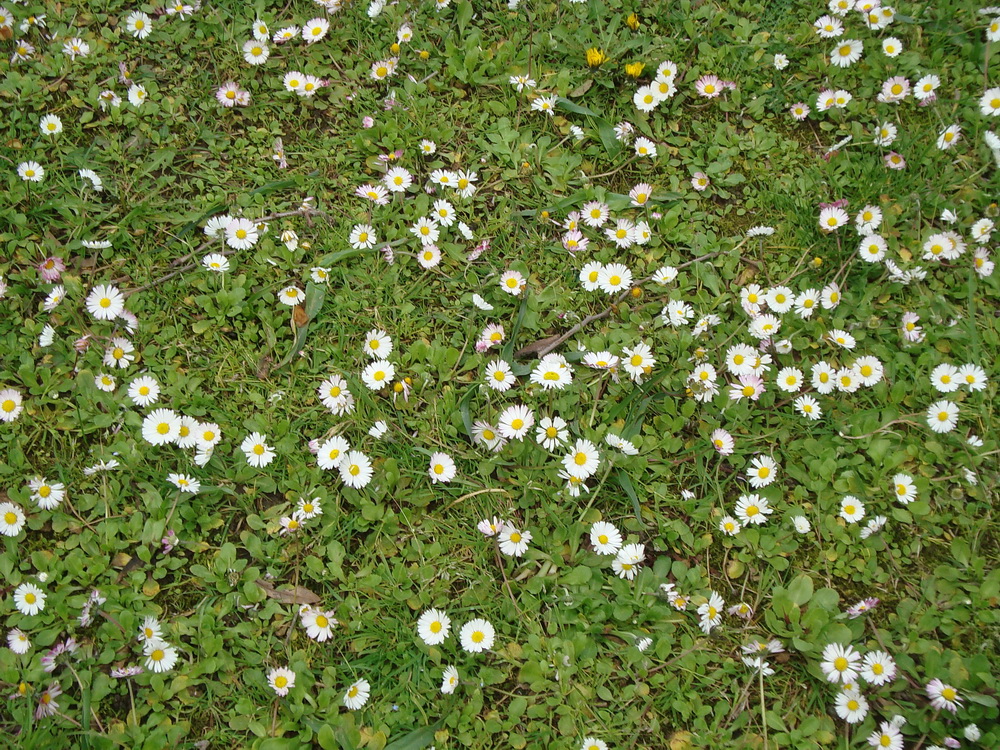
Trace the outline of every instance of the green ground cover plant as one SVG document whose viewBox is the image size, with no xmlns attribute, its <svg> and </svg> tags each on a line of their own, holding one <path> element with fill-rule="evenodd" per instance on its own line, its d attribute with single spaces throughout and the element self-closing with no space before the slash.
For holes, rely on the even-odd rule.
<svg viewBox="0 0 1000 750">
<path fill-rule="evenodd" d="M 618 749 L 623 748 L 998 748 L 996 664 L 1000 638 L 994 365 L 998 362 L 997 207 L 1000 10 L 966 2 L 530 0 L 91 2 L 6 2 L 0 9 L 0 180 L 0 624 L 1 745 L 20 748 Z"/>
</svg>

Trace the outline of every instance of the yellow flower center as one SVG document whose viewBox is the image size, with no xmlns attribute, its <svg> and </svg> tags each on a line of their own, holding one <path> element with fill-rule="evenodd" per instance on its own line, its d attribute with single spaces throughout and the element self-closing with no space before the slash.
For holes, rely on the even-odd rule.
<svg viewBox="0 0 1000 750">
<path fill-rule="evenodd" d="M 318 615 L 315 620 L 316 625 L 321 628 L 326 628 L 329 624 L 328 618 L 323 615 Z"/>
<path fill-rule="evenodd" d="M 942 697 L 949 701 L 954 701 L 957 696 L 956 690 L 950 687 L 946 687 L 941 693 Z"/>
<path fill-rule="evenodd" d="M 352 464 L 349 468 L 349 473 L 353 476 L 357 476 L 360 472 L 360 467 L 356 464 Z"/>
<path fill-rule="evenodd" d="M 748 385 L 743 387 L 741 392 L 743 396 L 747 397 L 752 396 L 755 392 L 755 387 Z"/>
<path fill-rule="evenodd" d="M 575 454 L 574 459 L 574 463 L 579 466 L 583 466 L 587 461 L 587 454 L 581 451 Z"/>
<path fill-rule="evenodd" d="M 434 464 L 433 470 L 435 474 L 440 475 L 444 473 L 445 469 L 444 465 L 440 464 Z"/>
<path fill-rule="evenodd" d="M 838 51 L 840 56 L 845 57 L 850 55 L 852 49 L 850 45 L 842 45 Z"/>
<path fill-rule="evenodd" d="M 543 377 L 544 380 L 555 381 L 559 380 L 559 373 L 554 371 L 549 371 L 544 374 Z"/>
<path fill-rule="evenodd" d="M 263 445 L 258 444 L 253 446 L 252 452 L 257 455 L 262 455 L 265 453 L 265 449 Z"/>
<path fill-rule="evenodd" d="M 770 469 L 766 466 L 761 466 L 758 471 L 758 475 L 760 478 L 764 478 L 768 477 L 770 473 Z"/>
<path fill-rule="evenodd" d="M 510 541 L 516 544 L 520 542 L 522 538 L 520 534 L 515 532 L 510 535 Z"/>
<path fill-rule="evenodd" d="M 759 513 L 759 509 L 757 505 L 752 505 L 747 507 L 745 514 L 749 517 L 753 517 Z"/>
<path fill-rule="evenodd" d="M 288 683 L 287 678 L 283 676 L 279 676 L 275 678 L 274 683 L 275 687 L 280 688 L 284 688 Z"/>
<path fill-rule="evenodd" d="M 903 89 L 902 85 L 897 83 L 891 87 L 891 93 L 894 95 L 898 95 L 902 93 Z"/>
<path fill-rule="evenodd" d="M 716 89 L 715 88 L 714 84 L 707 84 L 704 88 L 705 93 L 710 93 L 708 94 L 714 93 Z"/>
<path fill-rule="evenodd" d="M 13 525 L 18 521 L 17 516 L 13 511 L 9 511 L 4 514 L 4 522 L 8 525 Z"/>
<path fill-rule="evenodd" d="M 433 633 L 439 633 L 442 629 L 442 623 L 439 621 L 435 621 L 431 623 L 429 630 Z"/>
<path fill-rule="evenodd" d="M 248 235 L 247 231 L 243 229 L 240 229 L 235 232 L 236 237 L 239 239 L 245 239 Z"/>
<path fill-rule="evenodd" d="M 471 635 L 471 640 L 475 643 L 481 643 L 485 638 L 485 634 L 481 631 L 476 631 Z"/>
<path fill-rule="evenodd" d="M 157 425 L 156 430 L 158 434 L 164 435 L 169 433 L 170 427 L 169 423 L 162 422 Z"/>
<path fill-rule="evenodd" d="M 834 661 L 834 667 L 837 671 L 842 672 L 848 668 L 849 664 L 848 660 L 844 657 L 837 657 Z"/>
</svg>

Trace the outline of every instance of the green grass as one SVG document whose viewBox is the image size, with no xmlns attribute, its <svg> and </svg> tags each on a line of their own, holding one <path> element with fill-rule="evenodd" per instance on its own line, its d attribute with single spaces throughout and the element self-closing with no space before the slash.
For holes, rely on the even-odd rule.
<svg viewBox="0 0 1000 750">
<path fill-rule="evenodd" d="M 3 537 L 1 607 L 4 629 L 21 628 L 32 640 L 24 657 L 0 648 L 0 689 L 28 696 L 4 702 L 0 724 L 9 747 L 579 748 L 588 735 L 619 748 L 867 748 L 866 736 L 898 713 L 907 748 L 938 746 L 974 721 L 984 731 L 978 747 L 998 743 L 997 656 L 996 279 L 973 271 L 972 246 L 950 265 L 921 262 L 922 243 L 943 224 L 941 211 L 952 208 L 964 237 L 977 218 L 998 217 L 996 167 L 982 134 L 994 127 L 977 100 L 997 78 L 985 39 L 987 21 L 964 2 L 900 3 L 896 22 L 881 32 L 846 18 L 844 38 L 863 39 L 863 60 L 844 70 L 828 64 L 835 39 L 818 39 L 812 24 L 823 8 L 733 0 L 643 5 L 620 2 L 427 3 L 388 6 L 375 20 L 356 2 L 334 15 L 325 40 L 308 47 L 300 41 L 270 46 L 271 58 L 256 68 L 240 52 L 256 13 L 274 30 L 323 14 L 310 2 L 209 3 L 187 20 L 140 7 L 154 19 L 147 40 L 132 39 L 123 20 L 138 7 L 118 2 L 12 5 L 16 37 L 38 49 L 29 61 L 6 66 L 0 83 L 0 152 L 7 200 L 0 206 L 0 274 L 9 286 L 0 318 L 0 386 L 24 395 L 25 413 L 0 429 L 0 499 L 19 504 L 29 521 L 16 537 Z M 792 339 L 792 352 L 777 354 L 760 401 L 731 403 L 723 364 L 728 347 L 751 340 L 739 290 L 751 283 L 801 290 L 839 280 L 845 301 L 804 320 L 786 313 L 780 336 Z M 557 414 L 602 451 L 587 493 L 573 497 L 558 474 L 564 449 L 545 451 L 532 438 L 497 451 L 472 443 L 468 425 L 525 402 L 538 418 Z M 833 709 L 836 687 L 824 680 L 819 656 L 829 642 L 893 654 L 901 674 L 886 687 L 864 686 L 871 708 L 863 723 L 848 728 Z M 823 419 L 807 423 L 774 385 L 779 368 L 830 361 L 846 366 L 863 354 L 885 364 L 886 379 L 873 388 L 819 397 Z M 409 228 L 437 198 L 420 189 L 432 169 L 466 169 L 480 174 L 473 197 L 451 199 L 475 239 L 443 231 L 441 265 L 424 271 Z M 647 218 L 654 238 L 621 251 L 590 228 L 590 247 L 575 258 L 562 249 L 559 226 L 587 201 L 605 199 L 614 217 Z M 207 467 L 195 467 L 191 450 L 150 446 L 140 435 L 143 416 L 158 406 L 219 424 L 224 435 Z M 232 253 L 223 276 L 201 268 L 203 225 L 220 213 L 252 218 L 286 213 L 253 248 Z M 683 266 L 676 283 L 617 300 L 583 290 L 579 268 L 591 260 L 626 263 L 638 280 L 663 265 Z M 767 523 L 726 537 L 718 521 L 748 492 L 744 471 L 757 453 L 773 455 L 781 472 L 762 493 L 776 510 Z M 929 273 L 909 286 L 857 258 L 853 215 L 866 204 L 880 205 L 891 259 Z M 528 380 L 537 362 L 511 354 L 615 305 L 559 348 L 575 376 L 566 390 L 544 392 Z M 307 442 L 340 433 L 372 459 L 373 482 L 359 491 L 318 469 Z M 375 326 L 389 332 L 397 380 L 407 378 L 408 396 L 369 391 L 362 382 L 364 335 Z M 299 625 L 298 606 L 269 596 L 257 582 L 303 587 L 340 622 L 331 640 L 318 644 Z M 657 365 L 641 385 L 581 365 L 582 350 L 620 352 L 644 340 Z M 613 522 L 647 557 L 633 581 L 592 552 L 589 526 Z M 111 670 L 144 662 L 135 635 L 147 615 L 181 653 L 173 669 L 112 679 Z M 116 282 L 141 325 L 132 335 L 87 315 L 83 301 L 95 284 Z M 399 149 L 415 186 L 381 208 L 353 195 L 383 174 L 381 156 Z M 929 107 L 875 103 L 883 80 L 940 75 L 939 99 Z M 939 363 L 977 363 L 990 375 L 987 389 L 939 394 L 928 376 Z M 106 338 L 126 334 L 137 348 L 113 394 L 94 387 Z M 679 65 L 677 96 L 644 115 L 631 102 L 661 60 Z M 504 518 L 531 532 L 527 555 L 505 558 L 475 525 L 483 518 Z M 150 92 L 148 102 L 102 113 L 97 95 L 117 82 L 119 62 Z M 718 372 L 722 393 L 708 404 L 685 393 L 692 357 L 702 347 Z M 749 620 L 726 616 L 707 636 L 694 611 L 713 592 L 754 609 Z M 786 649 L 763 682 L 740 660 L 748 640 L 780 638 Z M 342 373 L 357 400 L 356 412 L 333 417 L 316 396 L 323 378 Z M 703 337 L 659 319 L 668 299 L 722 319 Z M 55 254 L 65 261 L 66 300 L 50 314 L 36 265 Z M 855 97 L 846 111 L 814 112 L 801 124 L 787 110 L 796 101 L 814 107 L 821 88 L 846 89 Z M 607 130 L 625 119 L 658 145 L 656 159 L 635 159 Z M 563 97 L 553 118 L 531 109 L 508 76 L 530 73 L 541 91 Z M 485 618 L 498 632 L 494 648 L 465 654 L 456 635 L 466 620 Z M 37 474 L 65 484 L 69 498 L 55 510 L 39 510 L 26 483 Z M 424 609 L 444 609 L 452 619 L 452 635 L 429 647 L 415 633 Z M 369 78 L 371 62 L 391 56 L 397 28 L 410 23 L 415 38 L 399 50 L 399 71 L 384 83 Z M 926 427 L 930 403 L 945 397 L 961 405 L 958 429 L 938 436 Z M 262 470 L 247 466 L 240 444 L 248 432 L 265 432 L 278 457 Z M 19 614 L 13 590 L 44 572 L 45 609 L 37 616 Z M 956 717 L 930 707 L 924 686 L 935 677 L 956 687 L 963 701 Z M 319 497 L 324 511 L 298 534 L 279 534 L 299 497 Z M 819 204 L 848 199 L 852 224 L 829 236 L 817 228 Z M 519 383 L 506 394 L 482 386 L 491 359 L 509 359 Z M 309 100 L 283 90 L 281 78 L 292 69 L 330 81 Z M 163 388 L 155 407 L 140 409 L 124 394 L 141 371 Z M 279 291 L 293 282 L 306 290 L 307 329 L 294 324 Z M 455 459 L 459 475 L 449 484 L 431 484 L 427 460 L 436 450 Z M 720 99 L 700 99 L 693 83 L 709 72 L 738 84 Z M 221 109 L 216 87 L 232 79 L 248 90 L 248 108 Z M 71 634 L 81 646 L 50 675 L 40 657 Z M 57 716 L 31 721 L 40 695 L 53 681 L 62 689 Z M 919 499 L 908 506 L 892 501 L 892 476 L 912 475 Z M 474 342 L 488 323 L 502 323 L 504 347 L 478 354 Z M 290 666 L 296 686 L 282 699 L 266 684 L 272 667 Z M 369 251 L 350 250 L 354 224 L 374 225 L 380 242 Z M 343 693 L 357 678 L 372 683 L 368 704 L 349 711 Z M 189 473 L 203 484 L 197 496 L 180 494 L 166 481 L 169 472 Z M 867 505 L 861 525 L 838 516 L 843 495 L 854 494 Z M 927 340 L 904 346 L 900 315 L 914 311 Z M 623 197 L 639 181 L 655 186 L 648 209 L 635 209 Z M 855 352 L 835 351 L 822 336 L 833 327 L 851 330 Z M 527 277 L 527 290 L 515 299 L 498 288 L 509 268 Z M 717 427 L 736 438 L 736 453 L 720 458 L 708 437 Z M 24 183 L 16 166 L 31 158 L 46 168 L 45 181 Z M 61 42 L 78 35 L 92 47 L 88 57 L 70 61 Z M 899 138 L 887 149 L 871 144 L 881 122 L 895 123 Z M 454 664 L 462 681 L 452 696 L 439 692 L 443 667 Z M 962 125 L 962 140 L 947 152 L 935 146 L 946 125 Z M 38 133 L 38 119 L 58 114 L 65 131 L 51 139 Z M 604 443 L 607 434 L 630 437 L 640 455 L 627 456 Z M 94 588 L 107 599 L 82 626 L 77 618 Z M 678 612 L 659 589 L 667 582 L 692 599 Z M 873 515 L 886 515 L 886 527 L 864 541 L 858 531 Z M 856 620 L 846 607 L 875 595 L 879 607 Z M 30 14 L 46 14 L 45 34 L 16 27 Z M 77 169 L 93 169 L 105 190 L 86 190 Z M 118 459 L 117 471 L 84 475 L 97 460 Z M 270 158 L 275 137 L 283 140 L 289 169 Z M 611 60 L 586 67 L 586 49 L 598 46 Z M 889 150 L 904 154 L 907 170 L 886 170 Z M 887 58 L 879 41 L 889 34 L 905 47 Z M 748 228 L 774 226 L 774 236 L 744 241 Z M 308 282 L 314 266 L 331 270 L 326 285 Z M 290 252 L 278 239 L 294 228 L 301 246 Z M 56 328 L 49 347 L 37 346 L 45 323 Z M 813 528 L 796 534 L 790 519 L 806 515 Z M 692 174 L 711 176 L 711 187 L 696 193 Z M 491 245 L 474 263 L 466 255 L 485 238 Z M 380 441 L 366 434 L 379 419 L 389 431 Z M 83 240 L 111 239 L 111 249 L 86 249 Z M 418 143 L 433 139 L 437 153 L 422 157 Z M 78 353 L 73 341 L 90 333 L 92 346 Z M 637 83 L 623 65 L 643 61 Z M 778 72 L 771 64 L 783 52 L 791 60 Z"/>
</svg>

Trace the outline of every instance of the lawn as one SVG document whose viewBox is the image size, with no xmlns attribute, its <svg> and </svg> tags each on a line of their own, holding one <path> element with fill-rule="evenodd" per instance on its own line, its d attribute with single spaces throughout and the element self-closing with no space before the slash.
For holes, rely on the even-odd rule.
<svg viewBox="0 0 1000 750">
<path fill-rule="evenodd" d="M 1000 10 L 962 2 L 764 1 L 474 0 L 143 3 L 7 1 L 0 9 L 0 168 L 6 196 L 0 208 L 0 682 L 2 745 L 19 748 L 498 749 L 888 748 L 997 748 L 1000 605 L 996 385 L 1000 324 L 995 254 L 1000 234 Z"/>
</svg>

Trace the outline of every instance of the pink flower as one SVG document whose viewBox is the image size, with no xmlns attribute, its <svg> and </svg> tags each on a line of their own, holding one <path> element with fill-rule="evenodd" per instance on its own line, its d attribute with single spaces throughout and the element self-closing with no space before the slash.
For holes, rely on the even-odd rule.
<svg viewBox="0 0 1000 750">
<path fill-rule="evenodd" d="M 885 155 L 884 160 L 887 167 L 894 170 L 902 170 L 906 168 L 906 160 L 898 153 L 893 151 Z"/>
<path fill-rule="evenodd" d="M 47 258 L 37 266 L 37 270 L 42 280 L 48 282 L 57 281 L 66 267 L 62 259 L 57 257 L 52 256 Z"/>
<path fill-rule="evenodd" d="M 370 116 L 365 116 L 362 120 L 362 125 L 365 129 L 369 129 L 374 127 L 374 119 Z"/>
<path fill-rule="evenodd" d="M 242 89 L 237 83 L 231 81 L 223 84 L 216 93 L 216 100 L 223 106 L 229 108 L 237 106 L 247 106 L 250 102 L 250 93 Z"/>
<path fill-rule="evenodd" d="M 719 96 L 727 85 L 715 75 L 709 74 L 701 77 L 695 83 L 696 90 L 699 95 L 706 98 L 714 98 Z"/>
</svg>

